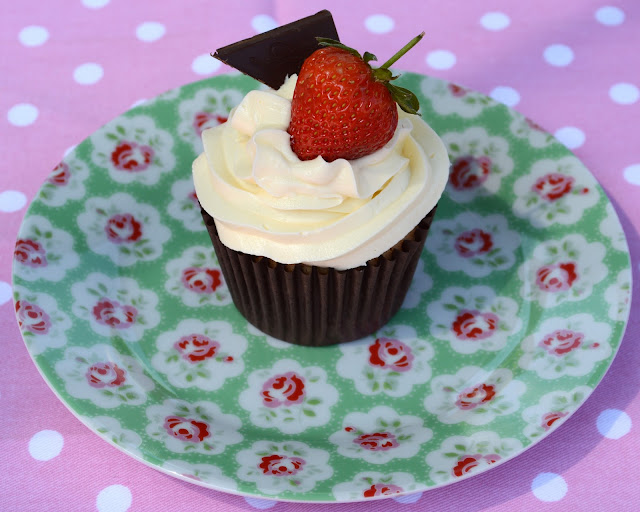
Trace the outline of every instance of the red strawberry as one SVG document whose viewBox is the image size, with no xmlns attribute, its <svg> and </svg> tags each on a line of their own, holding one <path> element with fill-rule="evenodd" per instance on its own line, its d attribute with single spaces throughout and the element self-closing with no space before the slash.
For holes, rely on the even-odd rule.
<svg viewBox="0 0 640 512">
<path fill-rule="evenodd" d="M 341 158 L 352 160 L 371 154 L 386 144 L 392 137 L 397 127 L 398 119 L 396 103 L 407 112 L 416 114 L 419 107 L 417 98 L 409 90 L 390 84 L 395 79 L 388 67 L 396 61 L 422 38 L 423 33 L 415 38 L 378 69 L 371 68 L 369 61 L 378 59 L 367 51 L 364 56 L 334 40 L 318 38 L 319 43 L 327 46 L 316 51 L 306 59 L 299 74 L 291 106 L 291 120 L 287 131 L 291 136 L 291 148 L 301 160 L 309 160 L 321 156 L 328 162 Z"/>
</svg>

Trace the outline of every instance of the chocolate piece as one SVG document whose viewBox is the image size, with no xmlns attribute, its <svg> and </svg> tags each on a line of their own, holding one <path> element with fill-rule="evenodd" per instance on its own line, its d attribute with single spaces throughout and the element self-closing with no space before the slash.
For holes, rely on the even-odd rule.
<svg viewBox="0 0 640 512">
<path fill-rule="evenodd" d="M 337 32 L 330 11 L 324 10 L 313 15 L 282 26 L 255 36 L 218 49 L 212 56 L 274 89 L 278 89 L 284 82 L 287 76 L 298 74 L 305 59 L 320 47 L 315 37 L 321 37 L 339 40 Z"/>
</svg>

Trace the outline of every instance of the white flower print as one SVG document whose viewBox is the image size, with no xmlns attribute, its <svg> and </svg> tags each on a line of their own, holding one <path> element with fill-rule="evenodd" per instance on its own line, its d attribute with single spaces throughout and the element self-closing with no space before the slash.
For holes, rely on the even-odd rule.
<svg viewBox="0 0 640 512">
<path fill-rule="evenodd" d="M 430 440 L 433 435 L 432 430 L 423 426 L 423 419 L 416 416 L 400 415 L 390 407 L 384 406 L 376 406 L 367 413 L 354 412 L 347 414 L 343 420 L 341 429 L 330 436 L 329 441 L 337 446 L 337 452 L 344 457 L 361 459 L 372 464 L 384 464 L 396 458 L 411 458 L 417 454 L 422 444 Z"/>
<path fill-rule="evenodd" d="M 415 482 L 414 476 L 408 473 L 402 472 L 383 473 L 379 472 L 368 471 L 356 474 L 352 480 L 335 485 L 332 490 L 333 495 L 337 501 L 357 501 L 366 498 L 379 498 L 416 492 L 427 488 L 424 484 Z"/>
<path fill-rule="evenodd" d="M 173 138 L 167 131 L 157 128 L 153 119 L 145 115 L 137 115 L 129 117 L 119 117 L 102 127 L 90 137 L 94 147 L 91 154 L 91 159 L 94 164 L 107 170 L 111 179 L 121 184 L 138 183 L 146 185 L 154 185 L 159 181 L 162 174 L 170 172 L 174 169 L 176 161 L 172 151 L 174 143 Z"/>
<path fill-rule="evenodd" d="M 303 367 L 296 361 L 289 359 L 278 361 L 270 368 L 256 370 L 247 377 L 248 387 L 240 393 L 238 400 L 240 405 L 249 412 L 251 421 L 254 425 L 264 428 L 275 428 L 286 434 L 297 434 L 308 428 L 324 425 L 330 420 L 331 414 L 330 409 L 338 401 L 338 394 L 335 388 L 327 382 L 326 372 L 317 366 Z"/>
<path fill-rule="evenodd" d="M 26 345 L 33 356 L 40 354 L 49 349 L 60 348 L 68 342 L 67 331 L 72 327 L 72 322 L 68 315 L 59 309 L 55 298 L 45 293 L 33 292 L 17 284 L 13 286 L 15 313 Z"/>
<path fill-rule="evenodd" d="M 516 231 L 509 229 L 508 220 L 502 215 L 494 214 L 484 217 L 472 212 L 462 212 L 453 219 L 435 220 L 430 228 L 429 241 L 425 249 L 435 255 L 439 266 L 447 271 L 461 271 L 474 278 L 484 277 L 495 271 L 505 270 L 511 268 L 516 260 L 515 250 L 520 246 L 520 237 Z"/>
<path fill-rule="evenodd" d="M 323 450 L 312 448 L 304 443 L 296 441 L 275 442 L 265 441 L 260 441 L 253 443 L 250 449 L 241 450 L 236 457 L 239 467 L 236 474 L 242 481 L 255 482 L 257 489 L 264 494 L 277 495 L 287 492 L 298 494 L 311 491 L 318 482 L 330 478 L 333 474 L 333 470 L 329 463 L 329 453 Z"/>
<path fill-rule="evenodd" d="M 147 393 L 155 387 L 152 380 L 146 376 L 142 367 L 136 358 L 119 353 L 112 345 L 98 344 L 88 348 L 75 346 L 67 348 L 63 357 L 55 365 L 56 374 L 64 381 L 67 393 L 76 398 L 89 400 L 97 406 L 105 409 L 118 407 L 122 405 L 137 406 L 147 401 Z"/>
<path fill-rule="evenodd" d="M 240 418 L 232 414 L 223 414 L 218 405 L 207 401 L 200 401 L 193 403 L 178 399 L 167 399 L 162 404 L 149 406 L 145 411 L 149 422 L 145 430 L 151 438 L 163 443 L 168 450 L 177 453 L 196 453 L 210 455 L 218 454 L 224 452 L 227 446 L 239 443 L 243 440 L 243 436 L 238 432 L 241 426 Z"/>
<path fill-rule="evenodd" d="M 544 379 L 555 379 L 565 376 L 576 377 L 586 375 L 591 372 L 597 363 L 606 359 L 611 355 L 612 349 L 610 344 L 611 326 L 605 323 L 598 322 L 589 314 L 581 313 L 566 318 L 556 317 L 549 318 L 542 322 L 534 333 L 526 337 L 521 344 L 521 348 L 524 353 L 519 360 L 519 366 L 526 370 L 535 372 L 540 377 Z"/>
<path fill-rule="evenodd" d="M 181 138 L 192 145 L 195 153 L 201 153 L 203 149 L 201 138 L 202 131 L 226 122 L 229 112 L 240 103 L 244 95 L 239 91 L 233 89 L 219 90 L 206 88 L 200 90 L 192 97 L 181 102 L 178 107 L 180 122 L 178 126 L 178 132 Z"/>
<path fill-rule="evenodd" d="M 116 418 L 106 416 L 86 417 L 79 417 L 82 422 L 88 425 L 106 440 L 138 458 L 143 458 L 142 452 L 139 448 L 142 443 L 141 437 L 134 431 L 124 428 Z"/>
<path fill-rule="evenodd" d="M 55 228 L 45 217 L 38 215 L 30 215 L 25 218 L 19 233 L 14 250 L 14 260 L 13 271 L 16 276 L 28 281 L 35 281 L 39 279 L 56 282 L 62 280 L 68 271 L 79 265 L 79 256 L 73 249 L 74 241 L 72 236 L 64 230 Z"/>
<path fill-rule="evenodd" d="M 439 421 L 446 424 L 453 424 L 463 422 L 474 425 L 483 425 L 491 422 L 497 417 L 511 414 L 519 409 L 520 405 L 519 399 L 526 389 L 526 385 L 522 382 L 514 379 L 511 371 L 507 369 L 498 369 L 488 372 L 479 367 L 468 366 L 462 368 L 454 375 L 440 375 L 434 378 L 431 383 L 431 394 L 424 399 L 424 406 L 427 411 L 438 416 Z"/>
<path fill-rule="evenodd" d="M 85 189 L 84 182 L 89 175 L 89 169 L 85 162 L 77 158 L 71 153 L 60 162 L 53 170 L 47 179 L 41 187 L 37 197 L 43 204 L 52 207 L 63 206 L 67 201 L 81 199 L 85 194 Z"/>
<path fill-rule="evenodd" d="M 198 307 L 211 305 L 220 306 L 230 304 L 232 300 L 230 292 L 227 286 L 214 250 L 212 246 L 193 246 L 185 250 L 180 257 L 169 261 L 166 266 L 166 271 L 169 277 L 165 283 L 165 288 L 170 294 L 180 297 L 184 304 L 191 307 Z"/>
<path fill-rule="evenodd" d="M 431 319 L 431 334 L 437 338 L 445 340 L 450 343 L 453 350 L 463 354 L 473 354 L 479 350 L 496 351 L 506 346 L 508 338 L 521 330 L 522 322 L 518 315 L 519 304 L 509 297 L 497 296 L 492 288 L 485 286 L 474 286 L 470 288 L 452 287 L 445 289 L 440 299 L 430 303 L 427 307 L 427 314 Z"/>
<path fill-rule="evenodd" d="M 74 299 L 71 311 L 78 317 L 88 321 L 93 331 L 101 336 L 110 337 L 119 337 L 128 342 L 137 342 L 143 337 L 145 330 L 154 328 L 160 322 L 160 316 L 156 308 L 158 297 L 153 291 L 140 289 L 138 284 L 134 279 L 123 277 L 112 278 L 100 273 L 91 273 L 84 281 L 75 283 L 71 287 L 71 292 Z"/>
<path fill-rule="evenodd" d="M 336 371 L 341 377 L 352 380 L 357 391 L 366 395 L 384 394 L 395 397 L 404 396 L 411 392 L 414 386 L 428 381 L 431 377 L 432 371 L 428 361 L 434 356 L 434 349 L 428 341 L 419 339 L 414 328 L 403 325 L 387 325 L 372 336 L 355 342 L 339 345 L 342 355 L 336 366 Z"/>
<path fill-rule="evenodd" d="M 428 292 L 433 287 L 433 280 L 425 271 L 425 262 L 421 257 L 417 264 L 415 273 L 402 305 L 401 308 L 406 309 L 414 308 L 418 306 L 422 298 L 424 293 Z"/>
<path fill-rule="evenodd" d="M 513 211 L 516 216 L 528 219 L 535 228 L 546 228 L 554 224 L 570 225 L 576 223 L 582 216 L 587 209 L 592 207 L 599 201 L 599 195 L 597 183 L 584 166 L 575 156 L 571 155 L 557 160 L 545 159 L 535 162 L 528 173 L 516 180 L 514 187 L 516 199 L 513 205 Z"/>
<path fill-rule="evenodd" d="M 237 490 L 237 484 L 235 480 L 226 476 L 219 467 L 211 464 L 193 464 L 182 460 L 172 459 L 164 462 L 161 467 L 165 470 L 183 479 L 206 483 L 222 490 L 229 491 Z"/>
<path fill-rule="evenodd" d="M 527 408 L 522 413 L 522 417 L 527 424 L 523 432 L 526 437 L 532 440 L 538 439 L 544 436 L 549 432 L 557 428 L 568 419 L 568 418 L 586 399 L 593 390 L 586 386 L 579 386 L 569 391 L 554 391 L 546 394 L 541 397 L 537 404 Z"/>
<path fill-rule="evenodd" d="M 610 319 L 617 321 L 625 321 L 629 313 L 631 302 L 631 271 L 628 267 L 619 272 L 615 282 L 608 287 L 605 292 L 604 297 L 609 306 L 608 315 Z"/>
<path fill-rule="evenodd" d="M 247 323 L 247 331 L 251 334 L 258 337 L 263 338 L 269 346 L 278 349 L 287 349 L 291 348 L 296 347 L 296 345 L 283 341 L 268 335 L 264 333 L 257 328 L 251 324 Z"/>
<path fill-rule="evenodd" d="M 430 476 L 433 481 L 440 484 L 482 472 L 520 452 L 523 448 L 521 442 L 514 438 L 500 438 L 496 432 L 488 431 L 481 431 L 468 436 L 452 436 L 443 441 L 439 449 L 431 452 L 426 456 L 426 463 L 431 467 Z"/>
<path fill-rule="evenodd" d="M 499 191 L 502 179 L 513 172 L 514 163 L 509 154 L 509 145 L 504 138 L 489 135 L 483 127 L 472 127 L 460 133 L 454 132 L 446 133 L 441 137 L 448 150 L 452 164 L 447 190 L 449 195 L 455 202 L 462 203 L 470 202 L 476 197 L 492 195 Z"/>
<path fill-rule="evenodd" d="M 425 77 L 420 86 L 422 92 L 431 103 L 432 108 L 440 115 L 447 115 L 456 114 L 464 118 L 470 118 L 477 117 L 486 107 L 490 107 L 496 105 L 495 101 L 483 94 L 469 90 L 461 86 L 446 82 L 430 77 Z"/>
<path fill-rule="evenodd" d="M 542 148 L 551 145 L 556 139 L 535 122 L 516 111 L 511 109 L 506 109 L 509 115 L 512 119 L 509 129 L 516 137 L 527 140 L 532 147 L 537 148 Z"/>
<path fill-rule="evenodd" d="M 228 378 L 240 375 L 244 369 L 242 354 L 247 350 L 247 341 L 244 337 L 234 333 L 231 325 L 224 321 L 203 322 L 197 319 L 187 319 L 180 322 L 174 330 L 162 333 L 157 339 L 156 344 L 158 351 L 153 356 L 151 362 L 154 368 L 167 376 L 170 383 L 179 388 L 195 387 L 209 391 L 219 389 Z"/>
<path fill-rule="evenodd" d="M 86 201 L 84 211 L 78 215 L 77 220 L 78 225 L 85 234 L 88 247 L 95 253 L 107 256 L 118 266 L 130 266 L 141 261 L 149 261 L 159 258 L 162 253 L 164 244 L 171 236 L 170 230 L 161 223 L 160 215 L 157 209 L 150 205 L 141 203 L 131 195 L 124 193 L 117 193 L 108 198 L 92 197 Z"/>
<path fill-rule="evenodd" d="M 525 300 L 536 301 L 544 308 L 551 308 L 566 301 L 570 302 L 583 300 L 591 295 L 594 286 L 605 278 L 608 273 L 608 268 L 603 262 L 606 252 L 604 245 L 598 242 L 588 242 L 581 234 L 570 234 L 559 240 L 549 240 L 541 243 L 532 251 L 532 257 L 524 262 L 518 269 L 518 275 L 523 284 L 520 290 L 520 294 Z"/>
<path fill-rule="evenodd" d="M 612 204 L 608 202 L 605 208 L 606 215 L 599 225 L 600 232 L 605 236 L 609 238 L 614 249 L 627 253 L 628 251 L 628 247 L 625 235 L 616 212 Z"/>
<path fill-rule="evenodd" d="M 170 216 L 180 221 L 186 230 L 193 231 L 206 231 L 200 210 L 200 206 L 195 191 L 192 178 L 185 180 L 179 180 L 174 183 L 171 188 L 171 200 L 168 205 L 167 211 Z"/>
</svg>

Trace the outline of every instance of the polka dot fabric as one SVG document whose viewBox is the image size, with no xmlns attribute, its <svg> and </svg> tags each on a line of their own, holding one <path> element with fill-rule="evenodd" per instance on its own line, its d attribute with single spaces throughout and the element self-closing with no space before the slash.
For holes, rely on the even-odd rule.
<svg viewBox="0 0 640 512">
<path fill-rule="evenodd" d="M 282 512 L 321 510 L 319 505 L 299 505 L 220 493 L 173 479 L 116 450 L 87 429 L 59 402 L 40 377 L 21 341 L 11 298 L 11 253 L 28 203 L 69 149 L 134 104 L 185 83 L 231 71 L 207 55 L 216 48 L 326 8 L 332 11 L 343 42 L 376 54 L 383 61 L 415 34 L 425 30 L 426 38 L 396 65 L 398 69 L 433 75 L 481 92 L 525 114 L 575 152 L 603 186 L 617 210 L 628 239 L 634 278 L 632 313 L 620 351 L 607 375 L 585 404 L 555 433 L 503 466 L 445 488 L 363 504 L 335 505 L 336 511 L 439 510 L 489 510 L 496 512 L 554 507 L 561 510 L 634 511 L 640 501 L 640 458 L 630 455 L 640 451 L 640 352 L 637 341 L 640 337 L 640 146 L 636 140 L 640 109 L 640 3 L 634 1 L 540 0 L 532 10 L 526 2 L 463 0 L 454 4 L 407 0 L 400 9 L 379 0 L 353 5 L 345 1 L 329 0 L 313 6 L 292 0 L 231 2 L 186 0 L 178 7 L 174 2 L 87 0 L 60 3 L 26 0 L 15 3 L 0 18 L 4 57 L 0 63 L 3 157 L 0 192 L 0 329 L 3 334 L 3 370 L 0 374 L 0 403 L 4 419 L 0 447 L 0 470 L 11 477 L 0 480 L 0 510 L 92 510 L 118 512 L 156 509 L 159 502 L 165 510 L 216 511 L 227 512 L 273 509 Z"/>
</svg>

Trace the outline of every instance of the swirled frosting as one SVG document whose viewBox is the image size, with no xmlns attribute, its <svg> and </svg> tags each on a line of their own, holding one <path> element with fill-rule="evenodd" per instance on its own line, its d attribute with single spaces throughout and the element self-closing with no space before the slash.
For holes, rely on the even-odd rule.
<svg viewBox="0 0 640 512">
<path fill-rule="evenodd" d="M 231 249 L 253 255 L 264 256 L 285 264 L 303 263 L 340 269 L 357 267 L 382 254 L 408 234 L 437 203 L 445 187 L 449 169 L 449 161 L 443 142 L 420 117 L 401 113 L 395 135 L 384 147 L 372 154 L 353 161 L 339 159 L 329 163 L 320 157 L 302 162 L 291 149 L 287 130 L 296 78 L 294 74 L 278 91 L 252 90 L 231 113 L 227 123 L 203 131 L 204 152 L 193 163 L 193 173 L 196 192 L 201 205 L 214 218 L 221 242 Z"/>
</svg>

